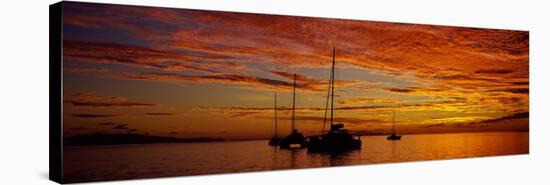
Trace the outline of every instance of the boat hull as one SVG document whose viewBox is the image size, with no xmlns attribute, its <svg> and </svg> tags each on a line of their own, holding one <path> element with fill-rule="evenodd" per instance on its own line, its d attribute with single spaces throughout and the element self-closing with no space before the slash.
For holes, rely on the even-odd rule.
<svg viewBox="0 0 550 185">
<path fill-rule="evenodd" d="M 331 133 L 316 137 L 312 137 L 308 138 L 308 142 L 307 146 L 308 148 L 308 152 L 316 153 L 317 152 L 342 152 L 359 149 L 361 148 L 362 143 L 360 139 L 353 138 L 352 136 L 347 133 L 338 134 Z"/>
<path fill-rule="evenodd" d="M 400 140 L 402 136 L 396 135 L 389 135 L 387 138 L 387 140 Z"/>
<path fill-rule="evenodd" d="M 300 133 L 296 131 L 293 131 L 291 134 L 284 138 L 280 140 L 279 145 L 280 148 L 282 149 L 286 149 L 305 148 L 307 145 L 306 140 L 304 136 Z"/>
<path fill-rule="evenodd" d="M 268 145 L 273 146 L 278 146 L 281 140 L 281 138 L 277 137 L 273 137 L 269 140 Z"/>
</svg>

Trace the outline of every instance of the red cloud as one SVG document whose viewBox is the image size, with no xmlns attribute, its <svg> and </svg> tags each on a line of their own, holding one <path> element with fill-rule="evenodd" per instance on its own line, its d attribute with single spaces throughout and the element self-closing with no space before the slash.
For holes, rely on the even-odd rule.
<svg viewBox="0 0 550 185">
<path fill-rule="evenodd" d="M 151 112 L 149 113 L 144 113 L 144 115 L 153 116 L 170 116 L 175 115 L 174 113 L 170 113 L 156 112 Z"/>
<path fill-rule="evenodd" d="M 66 94 L 64 102 L 69 103 L 73 106 L 90 107 L 104 108 L 113 107 L 118 108 L 123 107 L 127 108 L 132 107 L 151 107 L 158 106 L 158 104 L 145 103 L 133 102 L 128 102 L 125 97 L 115 96 L 103 96 L 85 92 L 80 92 L 76 93 Z"/>
<path fill-rule="evenodd" d="M 427 96 L 435 102 L 404 105 L 396 105 L 390 108 L 416 109 L 429 107 L 434 110 L 453 110 L 461 113 L 472 111 L 504 114 L 529 111 L 529 32 L 520 31 L 469 28 L 329 19 L 203 11 L 104 5 L 81 5 L 68 3 L 64 11 L 66 24 L 92 30 L 96 29 L 122 32 L 134 39 L 148 44 L 139 46 L 122 43 L 97 42 L 106 38 L 72 38 L 64 41 L 64 59 L 77 62 L 92 62 L 101 66 L 108 63 L 133 67 L 131 72 L 122 72 L 109 68 L 105 71 L 101 68 L 79 69 L 68 67 L 66 71 L 75 72 L 108 73 L 112 78 L 177 83 L 218 83 L 238 85 L 244 84 L 260 89 L 291 89 L 292 83 L 290 68 L 312 70 L 329 69 L 332 56 L 331 47 L 336 46 L 337 68 L 354 68 L 369 74 L 375 74 L 412 83 L 414 85 L 398 85 L 394 84 L 371 86 L 369 79 L 357 81 L 341 79 L 335 83 L 340 86 L 365 85 L 354 89 L 363 94 L 379 91 L 401 96 Z M 298 88 L 312 92 L 326 91 L 326 80 L 313 78 L 303 74 L 298 74 Z M 383 109 L 389 107 L 361 107 L 347 106 L 338 109 Z M 285 80 L 270 79 L 257 73 L 266 71 Z M 118 106 L 146 106 L 150 105 L 123 101 Z M 105 107 L 105 104 L 81 104 L 87 106 Z M 137 18 L 145 21 L 133 21 Z"/>
<path fill-rule="evenodd" d="M 118 114 L 73 114 L 71 115 L 75 117 L 86 118 L 99 118 L 112 117 L 121 116 Z"/>
</svg>

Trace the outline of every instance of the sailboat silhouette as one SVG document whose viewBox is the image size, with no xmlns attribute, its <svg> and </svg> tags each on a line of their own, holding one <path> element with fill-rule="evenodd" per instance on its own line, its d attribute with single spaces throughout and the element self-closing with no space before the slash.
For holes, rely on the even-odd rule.
<svg viewBox="0 0 550 185">
<path fill-rule="evenodd" d="M 280 148 L 284 149 L 301 148 L 305 148 L 307 143 L 305 138 L 302 133 L 298 132 L 298 131 L 295 126 L 295 108 L 296 88 L 296 74 L 294 74 L 293 93 L 292 113 L 291 124 L 291 133 L 280 141 L 279 144 Z"/>
<path fill-rule="evenodd" d="M 330 129 L 327 133 L 320 136 L 314 136 L 308 137 L 308 152 L 338 152 L 352 150 L 361 148 L 361 140 L 358 138 L 354 138 L 345 128 L 343 130 L 344 124 L 340 123 L 336 124 L 332 122 L 334 122 L 334 86 L 335 80 L 334 76 L 335 70 L 335 49 L 333 46 L 333 53 L 332 68 L 329 83 L 329 88 L 327 96 L 327 101 L 325 111 L 325 116 L 323 120 L 323 127 L 322 132 L 324 132 L 324 126 L 326 122 L 326 114 L 328 110 L 329 100 L 330 102 Z"/>
<path fill-rule="evenodd" d="M 278 127 L 277 122 L 277 103 L 277 94 L 275 91 L 274 98 L 275 96 L 274 111 L 274 136 L 269 140 L 268 144 L 272 146 L 278 146 L 281 139 L 278 135 L 277 128 Z"/>
<path fill-rule="evenodd" d="M 387 138 L 387 140 L 400 140 L 402 136 L 398 135 L 396 135 L 396 131 L 395 118 L 395 111 L 393 111 L 393 117 L 392 132 Z"/>
</svg>

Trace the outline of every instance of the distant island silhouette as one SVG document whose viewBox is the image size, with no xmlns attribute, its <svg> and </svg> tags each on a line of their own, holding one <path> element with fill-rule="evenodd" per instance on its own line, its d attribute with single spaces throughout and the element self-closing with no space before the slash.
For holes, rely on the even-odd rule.
<svg viewBox="0 0 550 185">
<path fill-rule="evenodd" d="M 178 143 L 201 142 L 209 142 L 224 141 L 223 139 L 219 138 L 200 137 L 194 138 L 178 138 L 162 136 L 156 136 L 141 134 L 126 133 L 128 134 L 121 133 L 115 134 L 97 133 L 92 134 L 80 135 L 64 138 L 64 145 L 67 146 L 90 145 L 109 145 L 132 144 L 139 144 L 162 143 Z"/>
</svg>

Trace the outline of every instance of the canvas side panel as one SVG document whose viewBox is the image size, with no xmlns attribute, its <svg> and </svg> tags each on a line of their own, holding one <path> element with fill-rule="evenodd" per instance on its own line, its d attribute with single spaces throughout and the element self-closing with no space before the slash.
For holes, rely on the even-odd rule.
<svg viewBox="0 0 550 185">
<path fill-rule="evenodd" d="M 62 166 L 62 90 L 62 23 L 62 2 L 50 5 L 49 10 L 49 176 L 50 180 L 60 183 L 63 183 Z"/>
</svg>

